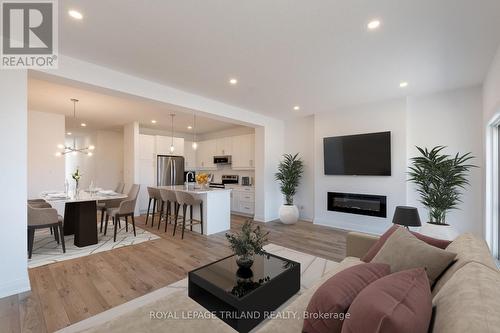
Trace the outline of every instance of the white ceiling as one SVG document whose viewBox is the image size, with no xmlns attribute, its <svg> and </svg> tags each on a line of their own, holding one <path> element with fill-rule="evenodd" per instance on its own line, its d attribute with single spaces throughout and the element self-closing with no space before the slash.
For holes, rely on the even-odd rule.
<svg viewBox="0 0 500 333">
<path fill-rule="evenodd" d="M 83 130 L 79 125 L 83 122 L 87 124 L 86 130 L 121 130 L 123 125 L 136 121 L 142 126 L 154 129 L 170 131 L 171 127 L 170 113 L 175 113 L 174 126 L 174 132 L 193 133 L 193 129 L 188 131 L 187 126 L 193 126 L 193 113 L 161 103 L 153 101 L 124 96 L 118 96 L 65 84 L 61 84 L 37 79 L 30 77 L 28 83 L 28 110 L 62 114 L 66 115 L 66 127 L 67 131 Z M 237 125 L 197 115 L 196 120 L 196 133 L 201 134 L 220 131 L 233 128 Z M 79 100 L 76 106 L 76 122 L 73 117 L 73 104 L 69 99 L 74 98 Z M 156 120 L 157 124 L 152 124 L 150 120 Z"/>
<path fill-rule="evenodd" d="M 82 1 L 60 0 L 60 51 L 65 54 L 258 112 L 284 118 L 294 114 L 292 107 L 297 104 L 301 106 L 300 114 L 327 112 L 337 107 L 436 91 L 481 83 L 500 41 L 500 0 L 313 0 L 256 0 L 248 1 L 218 0 L 210 1 L 188 0 L 169 1 L 161 0 L 137 1 L 131 0 Z M 374 17 L 383 21 L 380 29 L 368 33 L 366 25 Z M 67 15 L 69 7 L 81 11 L 85 18 L 78 22 Z M 238 85 L 230 86 L 227 81 L 231 76 L 239 79 Z M 409 81 L 409 88 L 398 88 L 400 81 Z"/>
</svg>

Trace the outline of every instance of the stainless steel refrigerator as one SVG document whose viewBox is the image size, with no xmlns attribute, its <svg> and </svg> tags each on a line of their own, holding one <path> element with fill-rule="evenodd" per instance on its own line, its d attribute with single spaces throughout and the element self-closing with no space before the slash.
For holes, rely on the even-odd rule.
<svg viewBox="0 0 500 333">
<path fill-rule="evenodd" d="M 184 182 L 184 157 L 179 156 L 157 155 L 157 186 L 182 185 Z"/>
</svg>

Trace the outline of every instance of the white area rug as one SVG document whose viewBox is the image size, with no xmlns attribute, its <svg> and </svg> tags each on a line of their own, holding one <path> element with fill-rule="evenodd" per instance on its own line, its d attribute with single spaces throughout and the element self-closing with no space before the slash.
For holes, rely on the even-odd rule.
<svg viewBox="0 0 500 333">
<path fill-rule="evenodd" d="M 62 329 L 58 332 L 70 333 L 79 332 L 106 332 L 109 325 L 117 325 L 126 324 L 127 318 L 132 314 L 137 314 L 138 311 L 145 311 L 144 308 L 162 299 L 166 300 L 177 295 L 181 292 L 187 297 L 187 289 L 188 283 L 187 278 L 179 281 L 111 309 Z M 325 259 L 290 249 L 274 244 L 268 244 L 263 248 L 269 252 L 301 263 L 301 289 L 298 294 L 300 294 L 312 286 L 329 271 L 336 267 L 338 263 Z M 142 332 L 149 332 L 148 327 L 143 327 Z M 163 331 L 170 332 L 166 325 Z M 126 329 L 122 330 L 118 327 L 118 331 L 125 332 Z M 262 324 L 251 331 L 257 330 Z M 286 303 L 279 308 L 285 307 Z"/>
<path fill-rule="evenodd" d="M 134 237 L 132 226 L 130 225 L 127 233 L 125 230 L 124 222 L 122 221 L 122 228 L 117 231 L 117 240 L 113 243 L 113 237 L 114 227 L 112 223 L 108 223 L 108 228 L 106 236 L 102 233 L 98 233 L 98 244 L 82 247 L 78 247 L 74 245 L 74 235 L 65 236 L 66 254 L 62 250 L 62 245 L 57 243 L 48 228 L 35 231 L 35 235 L 32 258 L 28 260 L 28 267 L 32 268 L 53 263 L 76 258 L 85 256 L 122 247 L 136 244 L 160 238 L 154 234 L 144 230 L 136 226 L 136 237 Z"/>
</svg>

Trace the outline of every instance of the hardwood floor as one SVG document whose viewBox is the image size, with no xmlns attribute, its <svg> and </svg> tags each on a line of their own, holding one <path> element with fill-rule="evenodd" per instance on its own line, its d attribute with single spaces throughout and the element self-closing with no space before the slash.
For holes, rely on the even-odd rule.
<svg viewBox="0 0 500 333">
<path fill-rule="evenodd" d="M 162 227 L 159 233 L 155 227 L 144 226 L 145 216 L 136 219 L 137 225 L 160 236 L 159 239 L 31 269 L 29 273 L 32 291 L 0 299 L 0 332 L 52 332 L 177 281 L 186 277 L 188 271 L 231 254 L 223 233 L 207 236 L 187 231 L 184 240 L 171 236 L 172 228 L 165 234 Z M 269 242 L 328 259 L 338 261 L 345 257 L 345 231 L 319 226 L 306 222 L 300 222 L 294 225 L 284 225 L 278 222 L 260 224 L 264 230 L 270 231 Z M 240 231 L 245 218 L 232 215 L 231 231 Z"/>
</svg>

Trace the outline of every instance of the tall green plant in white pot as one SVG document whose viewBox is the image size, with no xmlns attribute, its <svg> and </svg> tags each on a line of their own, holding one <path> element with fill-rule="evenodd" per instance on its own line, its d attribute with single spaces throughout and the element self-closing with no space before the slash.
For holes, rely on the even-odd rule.
<svg viewBox="0 0 500 333">
<path fill-rule="evenodd" d="M 303 163 L 298 153 L 294 155 L 290 154 L 284 154 L 282 160 L 278 166 L 278 171 L 275 175 L 276 180 L 279 182 L 281 191 L 285 199 L 285 203 L 279 208 L 279 217 L 282 223 L 289 224 L 293 224 L 297 222 L 299 218 L 299 211 L 293 201 L 303 173 L 304 167 Z"/>
<path fill-rule="evenodd" d="M 411 159 L 411 165 L 409 168 L 409 181 L 415 183 L 420 197 L 420 201 L 429 211 L 428 222 L 423 225 L 420 232 L 429 236 L 444 239 L 453 240 L 458 234 L 455 228 L 446 222 L 446 215 L 449 210 L 458 209 L 458 204 L 462 202 L 462 191 L 466 189 L 470 184 L 468 178 L 470 170 L 476 166 L 468 163 L 473 157 L 470 153 L 462 154 L 458 153 L 453 156 L 442 153 L 446 146 L 437 146 L 429 150 L 426 148 L 416 147 L 421 155 Z"/>
</svg>

